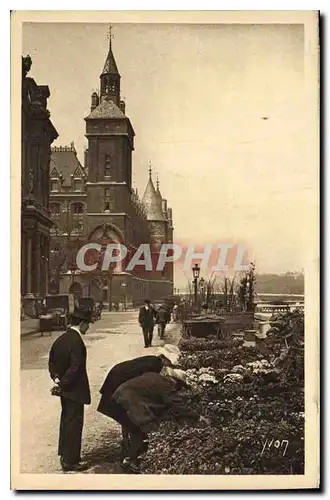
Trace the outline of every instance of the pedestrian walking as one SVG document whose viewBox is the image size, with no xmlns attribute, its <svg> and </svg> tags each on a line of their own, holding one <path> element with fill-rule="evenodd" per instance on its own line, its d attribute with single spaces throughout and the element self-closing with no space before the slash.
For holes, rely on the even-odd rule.
<svg viewBox="0 0 330 500">
<path fill-rule="evenodd" d="M 177 419 L 188 419 L 199 420 L 199 415 L 188 407 L 178 393 L 179 388 L 186 383 L 186 374 L 181 370 L 175 369 L 164 365 L 161 371 L 147 372 L 128 380 L 120 385 L 113 393 L 111 400 L 107 402 L 106 411 L 101 411 L 121 424 L 126 447 L 126 455 L 122 461 L 122 466 L 127 470 L 134 473 L 139 473 L 139 458 L 148 450 L 148 436 L 149 432 L 156 430 L 161 421 L 167 418 L 169 412 Z"/>
<path fill-rule="evenodd" d="M 178 305 L 176 304 L 174 304 L 173 309 L 172 315 L 173 319 L 173 322 L 177 322 L 178 320 Z"/>
<path fill-rule="evenodd" d="M 164 338 L 165 330 L 167 323 L 170 322 L 171 316 L 169 309 L 164 305 L 161 305 L 157 311 L 156 314 L 156 323 L 158 327 L 158 334 L 161 339 L 163 339 Z"/>
<path fill-rule="evenodd" d="M 49 356 L 49 373 L 56 386 L 52 391 L 53 395 L 60 396 L 62 410 L 60 424 L 58 454 L 63 471 L 81 471 L 87 469 L 87 464 L 81 462 L 81 446 L 84 417 L 84 405 L 90 404 L 91 400 L 90 390 L 86 367 L 87 352 L 82 337 L 88 330 L 91 320 L 91 310 L 75 309 L 71 317 L 71 324 L 67 331 L 55 340 L 51 348 Z"/>
<path fill-rule="evenodd" d="M 156 312 L 153 306 L 151 305 L 150 300 L 146 299 L 144 305 L 140 308 L 138 320 L 143 332 L 144 340 L 144 347 L 147 348 L 152 346 L 153 334 L 154 326 L 155 324 Z"/>
</svg>

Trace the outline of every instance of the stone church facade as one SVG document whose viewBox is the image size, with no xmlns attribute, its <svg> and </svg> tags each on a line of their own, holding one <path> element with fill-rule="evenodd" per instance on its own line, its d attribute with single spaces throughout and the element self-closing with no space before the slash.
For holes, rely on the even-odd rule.
<svg viewBox="0 0 330 500">
<path fill-rule="evenodd" d="M 126 270 L 126 264 L 134 254 L 139 245 L 147 243 L 151 245 L 153 257 L 157 259 L 162 243 L 173 242 L 172 209 L 167 207 L 167 202 L 160 193 L 158 180 L 155 188 L 150 169 L 148 182 L 142 201 L 132 185 L 132 156 L 135 132 L 125 110 L 125 104 L 120 95 L 120 76 L 110 44 L 108 53 L 100 79 L 100 94 L 94 92 L 91 97 L 91 112 L 85 119 L 88 147 L 85 152 L 84 165 L 80 163 L 73 143 L 69 146 L 52 148 L 50 175 L 50 201 L 51 215 L 54 225 L 51 231 L 50 268 L 50 291 L 54 293 L 66 293 L 71 292 L 78 296 L 92 296 L 96 299 L 106 302 L 124 302 L 128 304 L 140 304 L 146 296 L 155 302 L 173 294 L 173 263 L 167 263 L 163 271 L 146 271 L 139 266 L 131 271 Z M 94 272 L 84 272 L 78 269 L 75 262 L 77 251 L 85 244 L 90 242 L 100 243 L 105 248 L 106 243 L 117 243 L 125 245 L 128 250 L 127 260 L 110 271 L 101 271 L 100 264 Z M 92 260 L 97 257 L 93 253 Z"/>
<path fill-rule="evenodd" d="M 50 91 L 48 85 L 38 85 L 33 78 L 27 76 L 32 64 L 30 56 L 22 57 L 22 90 L 21 113 L 21 291 L 22 305 L 25 313 L 31 316 L 36 316 L 36 302 L 48 292 L 48 279 L 50 232 L 52 222 L 49 207 L 49 180 L 51 149 L 51 144 L 59 136 L 50 118 L 50 113 L 47 107 L 47 101 L 50 95 Z"/>
</svg>

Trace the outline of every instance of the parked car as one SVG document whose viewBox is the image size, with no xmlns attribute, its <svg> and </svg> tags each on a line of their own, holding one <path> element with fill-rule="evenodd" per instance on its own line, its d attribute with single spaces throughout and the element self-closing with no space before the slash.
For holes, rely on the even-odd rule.
<svg viewBox="0 0 330 500">
<path fill-rule="evenodd" d="M 69 323 L 71 314 L 72 314 L 75 306 L 75 301 L 74 296 L 70 294 L 66 295 L 62 294 L 61 295 L 46 295 L 43 301 L 42 314 L 39 315 L 39 323 L 41 332 L 50 331 L 57 329 L 66 329 Z"/>
</svg>

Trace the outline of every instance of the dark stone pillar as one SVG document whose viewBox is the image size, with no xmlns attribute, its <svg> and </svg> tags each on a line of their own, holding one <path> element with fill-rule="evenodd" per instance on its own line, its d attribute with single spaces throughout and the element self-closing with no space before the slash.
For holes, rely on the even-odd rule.
<svg viewBox="0 0 330 500">
<path fill-rule="evenodd" d="M 41 261 L 40 240 L 40 235 L 36 234 L 34 238 L 33 259 L 34 260 L 33 265 L 33 269 L 35 274 L 34 277 L 34 284 L 33 291 L 35 295 L 39 295 L 40 293 L 41 269 Z"/>
<path fill-rule="evenodd" d="M 21 235 L 21 296 L 23 297 L 26 293 L 26 269 L 27 265 L 26 258 L 26 236 L 24 232 Z"/>
<path fill-rule="evenodd" d="M 26 289 L 26 293 L 27 295 L 32 294 L 32 237 L 29 235 L 27 238 L 27 255 L 26 270 L 27 274 Z"/>
</svg>

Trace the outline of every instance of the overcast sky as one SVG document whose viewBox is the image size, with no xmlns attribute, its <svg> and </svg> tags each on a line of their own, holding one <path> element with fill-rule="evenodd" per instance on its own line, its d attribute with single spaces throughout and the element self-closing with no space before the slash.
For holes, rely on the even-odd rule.
<svg viewBox="0 0 330 500">
<path fill-rule="evenodd" d="M 312 198 L 316 174 L 314 165 L 307 164 L 305 150 L 308 126 L 304 111 L 304 25 L 152 25 L 114 24 L 113 50 L 121 78 L 121 91 L 126 101 L 126 113 L 131 121 L 136 134 L 133 158 L 133 178 L 142 196 L 147 181 L 149 159 L 159 174 L 161 191 L 173 209 L 175 241 L 196 244 L 225 242 L 232 243 L 244 242 L 255 256 L 258 272 L 281 272 L 304 268 L 304 244 L 308 235 L 303 220 Z M 29 74 L 39 84 L 47 84 L 50 89 L 49 109 L 60 138 L 53 145 L 67 145 L 74 140 L 81 162 L 83 157 L 85 125 L 84 118 L 89 113 L 91 92 L 99 87 L 99 77 L 108 51 L 107 24 L 42 24 L 24 24 L 23 35 L 23 54 L 30 54 L 34 63 Z M 177 274 L 177 285 L 181 286 L 185 280 Z"/>
</svg>

